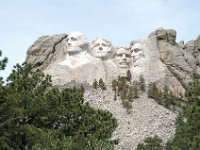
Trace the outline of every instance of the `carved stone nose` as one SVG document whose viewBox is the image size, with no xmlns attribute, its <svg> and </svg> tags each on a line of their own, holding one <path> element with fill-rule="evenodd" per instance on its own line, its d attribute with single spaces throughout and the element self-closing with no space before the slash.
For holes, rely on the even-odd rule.
<svg viewBox="0 0 200 150">
<path fill-rule="evenodd" d="M 98 49 L 102 51 L 104 49 L 102 47 L 98 47 L 100 48 Z"/>
<path fill-rule="evenodd" d="M 71 43 L 67 43 L 68 46 L 71 46 Z"/>
<path fill-rule="evenodd" d="M 123 55 L 122 58 L 125 59 L 126 59 L 126 55 Z"/>
</svg>

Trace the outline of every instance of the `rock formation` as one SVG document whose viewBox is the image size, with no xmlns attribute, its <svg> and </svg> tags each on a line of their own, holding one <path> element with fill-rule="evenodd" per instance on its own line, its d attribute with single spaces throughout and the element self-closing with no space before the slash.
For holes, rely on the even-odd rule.
<svg viewBox="0 0 200 150">
<path fill-rule="evenodd" d="M 189 82 L 192 81 L 192 77 L 193 73 L 200 73 L 200 36 L 195 40 L 187 42 L 184 46 L 184 42 L 176 43 L 176 30 L 170 29 L 158 28 L 145 39 L 131 41 L 129 48 L 118 47 L 114 47 L 110 41 L 103 38 L 99 38 L 89 43 L 84 35 L 79 32 L 72 32 L 69 34 L 64 34 L 49 36 L 42 36 L 28 49 L 26 61 L 33 64 L 36 68 L 40 68 L 46 73 L 52 76 L 54 86 L 65 85 L 72 81 L 75 81 L 79 83 L 87 83 L 92 84 L 95 78 L 96 79 L 102 78 L 107 84 L 111 84 L 112 80 L 120 75 L 124 75 L 129 68 L 131 70 L 133 80 L 138 80 L 140 75 L 143 75 L 147 84 L 150 82 L 157 82 L 161 87 L 168 86 L 170 90 L 177 94 L 184 94 Z"/>
<path fill-rule="evenodd" d="M 128 47 L 113 46 L 111 42 L 104 38 L 98 38 L 91 42 L 88 42 L 84 34 L 79 32 L 72 32 L 68 34 L 61 34 L 50 36 L 43 36 L 37 39 L 35 43 L 28 49 L 27 53 L 26 62 L 34 64 L 35 69 L 40 69 L 46 74 L 50 74 L 52 77 L 53 86 L 63 87 L 78 86 L 83 83 L 86 86 L 85 99 L 95 107 L 108 110 L 113 113 L 117 119 L 119 124 L 117 129 L 112 138 L 119 138 L 120 142 L 116 149 L 134 149 L 138 143 L 142 141 L 146 136 L 160 135 L 165 141 L 174 135 L 175 125 L 176 114 L 173 113 L 157 104 L 151 99 L 149 99 L 144 95 L 132 103 L 133 109 L 130 114 L 126 114 L 119 101 L 113 101 L 113 96 L 114 94 L 110 88 L 105 92 L 99 91 L 95 91 L 91 87 L 95 79 L 99 80 L 101 77 L 108 87 L 110 87 L 113 80 L 118 78 L 118 76 L 126 75 L 127 71 L 130 70 L 132 77 L 132 81 L 138 80 L 142 74 L 147 86 L 150 82 L 155 82 L 161 90 L 166 86 L 170 89 L 169 90 L 178 96 L 184 95 L 190 81 L 192 81 L 192 77 L 194 73 L 200 73 L 200 36 L 195 40 L 191 40 L 185 44 L 184 41 L 176 42 L 176 31 L 172 29 L 159 28 L 154 31 L 145 39 L 135 40 L 131 41 Z"/>
<path fill-rule="evenodd" d="M 140 96 L 140 98 L 136 99 L 132 102 L 132 107 L 131 111 L 128 115 L 125 108 L 124 110 L 120 100 L 113 101 L 113 93 L 111 89 L 105 90 L 107 91 L 103 91 L 99 90 L 86 90 L 85 95 L 85 100 L 89 102 L 93 107 L 100 108 L 104 110 L 108 110 L 112 113 L 115 118 L 116 116 L 118 123 L 118 128 L 114 131 L 113 135 L 113 139 L 119 139 L 119 144 L 115 148 L 115 150 L 134 150 L 140 142 L 141 142 L 147 137 L 157 135 L 162 138 L 165 142 L 173 136 L 175 132 L 175 122 L 177 115 L 162 106 L 158 104 L 152 99 L 148 99 L 145 94 Z"/>
<path fill-rule="evenodd" d="M 111 42 L 104 38 L 98 38 L 91 42 L 90 47 L 91 52 L 92 56 L 97 57 L 95 58 L 108 59 L 112 58 L 112 57 L 114 53 L 114 49 Z"/>
</svg>

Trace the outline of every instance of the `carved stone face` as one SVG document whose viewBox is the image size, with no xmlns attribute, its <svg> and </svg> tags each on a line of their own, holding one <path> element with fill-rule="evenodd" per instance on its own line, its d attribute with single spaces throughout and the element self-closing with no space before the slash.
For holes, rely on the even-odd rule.
<svg viewBox="0 0 200 150">
<path fill-rule="evenodd" d="M 84 50 L 83 47 L 83 45 L 87 43 L 87 41 L 83 33 L 79 32 L 71 32 L 68 36 L 66 40 L 67 40 L 66 48 L 67 48 L 68 53 L 78 53 Z"/>
<path fill-rule="evenodd" d="M 131 54 L 133 58 L 133 66 L 139 66 L 143 64 L 144 62 L 144 60 L 145 56 L 142 48 L 140 43 L 135 43 L 131 48 L 132 54 Z"/>
<path fill-rule="evenodd" d="M 115 62 L 117 66 L 117 67 L 125 69 L 125 68 L 129 68 L 131 64 L 131 53 L 128 49 L 124 48 L 117 48 L 115 58 Z"/>
<path fill-rule="evenodd" d="M 91 46 L 92 52 L 92 54 L 94 57 L 101 58 L 109 57 L 112 53 L 112 46 L 111 42 L 105 39 L 100 38 L 92 42 Z"/>
</svg>

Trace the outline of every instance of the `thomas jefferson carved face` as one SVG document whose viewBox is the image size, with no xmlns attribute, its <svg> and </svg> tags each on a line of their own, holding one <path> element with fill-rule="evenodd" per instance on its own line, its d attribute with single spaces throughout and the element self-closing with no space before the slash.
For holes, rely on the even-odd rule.
<svg viewBox="0 0 200 150">
<path fill-rule="evenodd" d="M 136 66 L 140 66 L 144 61 L 144 56 L 145 58 L 143 50 L 140 43 L 134 43 L 131 48 L 132 54 L 131 54 L 133 58 L 133 65 Z"/>
<path fill-rule="evenodd" d="M 78 53 L 84 50 L 83 46 L 85 46 L 83 45 L 87 43 L 87 42 L 86 38 L 83 33 L 74 31 L 75 32 L 71 32 L 68 36 L 66 40 L 67 40 L 67 42 L 66 47 L 69 54 L 72 53 Z"/>
<path fill-rule="evenodd" d="M 91 48 L 92 52 L 91 52 L 94 57 L 101 58 L 107 58 L 111 56 L 112 54 L 112 46 L 111 42 L 105 39 L 101 38 L 100 38 L 98 39 L 97 39 L 91 43 Z"/>
<path fill-rule="evenodd" d="M 130 53 L 129 49 L 121 47 L 117 48 L 116 47 L 115 62 L 117 66 L 117 67 L 125 69 L 130 67 L 132 63 L 131 60 L 131 51 Z"/>
</svg>

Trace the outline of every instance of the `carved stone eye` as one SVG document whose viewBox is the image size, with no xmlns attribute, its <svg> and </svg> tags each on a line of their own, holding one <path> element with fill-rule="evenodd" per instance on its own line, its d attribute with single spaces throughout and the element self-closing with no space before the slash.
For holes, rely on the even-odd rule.
<svg viewBox="0 0 200 150">
<path fill-rule="evenodd" d="M 117 54 L 118 57 L 122 57 L 124 55 L 122 54 Z"/>
<path fill-rule="evenodd" d="M 101 45 L 105 47 L 108 46 L 104 43 Z"/>
<path fill-rule="evenodd" d="M 134 48 L 136 49 L 132 50 L 136 53 L 142 50 L 138 48 Z"/>
<path fill-rule="evenodd" d="M 95 47 L 99 47 L 99 43 L 97 43 L 93 46 Z"/>
<path fill-rule="evenodd" d="M 72 42 L 73 41 L 77 41 L 77 39 L 73 37 L 71 37 Z"/>
</svg>

